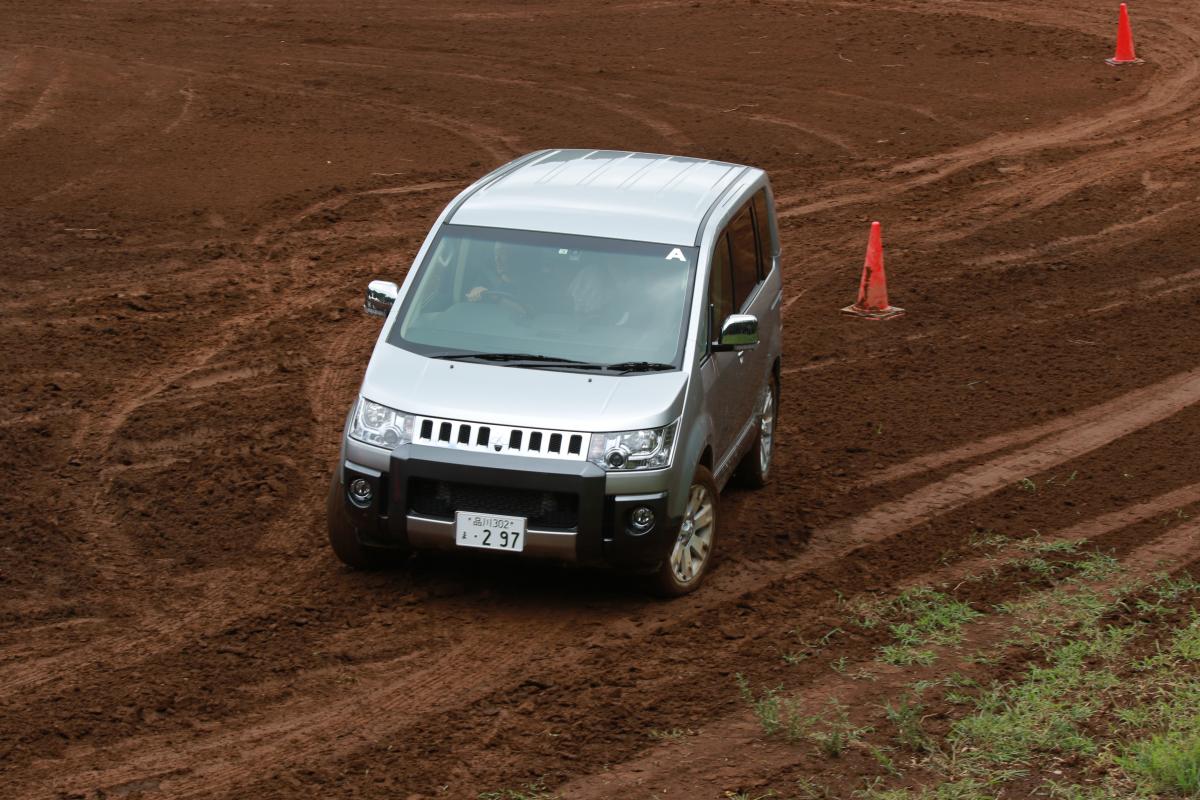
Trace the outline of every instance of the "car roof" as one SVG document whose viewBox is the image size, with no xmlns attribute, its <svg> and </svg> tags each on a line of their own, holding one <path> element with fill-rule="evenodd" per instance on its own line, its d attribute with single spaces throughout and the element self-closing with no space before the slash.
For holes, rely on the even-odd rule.
<svg viewBox="0 0 1200 800">
<path fill-rule="evenodd" d="M 747 166 L 695 158 L 613 150 L 551 150 L 528 154 L 491 174 L 465 193 L 447 221 L 455 224 L 564 233 L 689 246 L 696 243 L 704 221 L 719 198 L 742 177 L 756 178 L 761 171 Z"/>
</svg>

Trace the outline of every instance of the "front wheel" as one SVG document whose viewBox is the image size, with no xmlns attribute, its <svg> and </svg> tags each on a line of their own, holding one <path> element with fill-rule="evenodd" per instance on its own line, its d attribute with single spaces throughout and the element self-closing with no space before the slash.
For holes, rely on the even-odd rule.
<svg viewBox="0 0 1200 800">
<path fill-rule="evenodd" d="M 689 489 L 688 500 L 680 530 L 674 540 L 670 551 L 654 577 L 653 589 L 659 596 L 676 597 L 689 593 L 698 588 L 709 568 L 718 538 L 719 504 L 719 493 L 711 472 L 702 465 L 697 467 Z"/>
</svg>

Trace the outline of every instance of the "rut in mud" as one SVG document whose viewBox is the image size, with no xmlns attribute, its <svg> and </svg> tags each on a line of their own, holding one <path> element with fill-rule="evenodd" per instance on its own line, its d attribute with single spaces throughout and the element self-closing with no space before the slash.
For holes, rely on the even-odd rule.
<svg viewBox="0 0 1200 800">
<path fill-rule="evenodd" d="M 794 764 L 777 749 L 683 778 L 651 731 L 696 730 L 689 754 L 700 760 L 730 730 L 757 753 L 732 676 L 797 680 L 815 697 L 831 685 L 820 664 L 789 671 L 772 649 L 794 628 L 817 637 L 835 615 L 835 598 L 970 574 L 980 563 L 970 537 L 982 530 L 1055 533 L 1102 545 L 1134 565 L 1156 541 L 1184 568 L 1200 555 L 1193 528 L 1156 526 L 1159 514 L 1197 506 L 1200 466 L 1190 449 L 1200 422 L 1200 304 L 1193 220 L 1200 201 L 1200 21 L 1184 0 L 1135 9 L 1142 68 L 1108 69 L 1115 12 L 1081 0 L 876 3 L 845 1 L 444 3 L 157 6 L 114 3 L 7 4 L 0 39 L 0 348 L 5 360 L 0 438 L 0 788 L 5 797 L 471 796 L 539 781 L 569 797 L 607 796 L 617 785 L 712 797 Z M 650 600 L 618 576 L 535 565 L 423 557 L 393 573 L 358 575 L 338 567 L 323 541 L 323 494 L 341 426 L 378 328 L 356 310 L 368 279 L 401 277 L 440 207 L 479 174 L 529 149 L 578 146 L 673 152 L 757 164 L 770 172 L 783 212 L 786 347 L 776 479 L 762 493 L 727 492 L 723 559 L 701 593 L 671 604 Z M 870 219 L 883 219 L 893 300 L 911 313 L 883 326 L 846 319 Z M 880 643 L 863 636 L 829 656 L 864 662 Z M 1022 479 L 1059 488 L 1036 496 L 1020 489 Z"/>
</svg>

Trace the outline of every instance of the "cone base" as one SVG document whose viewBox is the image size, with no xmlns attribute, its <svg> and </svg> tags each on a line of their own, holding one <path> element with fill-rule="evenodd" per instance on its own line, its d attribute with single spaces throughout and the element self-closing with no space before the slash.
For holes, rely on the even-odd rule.
<svg viewBox="0 0 1200 800">
<path fill-rule="evenodd" d="M 1120 66 L 1141 64 L 1145 63 L 1143 59 L 1137 58 L 1126 60 L 1120 60 L 1114 57 L 1114 58 L 1105 59 L 1105 63 L 1111 66 Z"/>
<path fill-rule="evenodd" d="M 841 309 L 842 313 L 847 315 L 876 320 L 885 320 L 905 315 L 904 309 L 892 306 L 889 306 L 883 309 L 873 309 L 863 308 L 856 305 L 851 305 Z"/>
</svg>

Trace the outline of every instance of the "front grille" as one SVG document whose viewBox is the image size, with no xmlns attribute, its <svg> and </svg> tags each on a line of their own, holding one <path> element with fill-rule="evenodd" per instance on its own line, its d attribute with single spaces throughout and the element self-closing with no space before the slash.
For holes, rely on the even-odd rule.
<svg viewBox="0 0 1200 800">
<path fill-rule="evenodd" d="M 574 493 L 502 488 L 482 485 L 417 478 L 411 478 L 408 484 L 408 504 L 410 512 L 427 517 L 452 520 L 458 510 L 525 517 L 530 528 L 567 530 L 577 528 L 579 499 Z"/>
<path fill-rule="evenodd" d="M 590 436 L 578 432 L 505 426 L 419 416 L 414 419 L 413 438 L 414 443 L 428 446 L 512 455 L 581 461 L 586 459 Z"/>
</svg>

